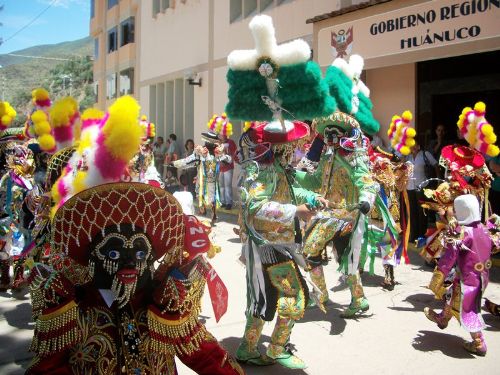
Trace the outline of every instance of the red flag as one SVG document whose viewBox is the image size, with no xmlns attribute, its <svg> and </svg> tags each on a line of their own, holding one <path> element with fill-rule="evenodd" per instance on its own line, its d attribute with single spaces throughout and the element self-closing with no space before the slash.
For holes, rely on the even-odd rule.
<svg viewBox="0 0 500 375">
<path fill-rule="evenodd" d="M 210 246 L 210 241 L 208 235 L 204 226 L 199 221 L 195 216 L 189 215 L 184 215 L 185 227 L 185 247 L 189 254 L 189 260 L 193 259 L 201 254 L 205 253 L 209 250 Z"/>
<path fill-rule="evenodd" d="M 222 316 L 226 313 L 228 304 L 228 291 L 225 285 L 215 270 L 210 264 L 211 263 L 205 262 L 208 268 L 208 272 L 206 276 L 208 288 L 216 321 L 217 323 Z"/>
</svg>

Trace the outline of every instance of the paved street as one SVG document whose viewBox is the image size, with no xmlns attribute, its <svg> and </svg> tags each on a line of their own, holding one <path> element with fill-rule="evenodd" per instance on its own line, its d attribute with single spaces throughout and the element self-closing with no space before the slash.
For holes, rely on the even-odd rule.
<svg viewBox="0 0 500 375">
<path fill-rule="evenodd" d="M 417 253 L 412 252 L 412 264 L 400 266 L 396 271 L 396 278 L 400 284 L 390 293 L 379 288 L 383 273 L 380 258 L 375 263 L 376 276 L 363 275 L 365 291 L 370 303 L 370 309 L 366 315 L 356 320 L 344 320 L 339 317 L 342 308 L 349 303 L 349 291 L 340 280 L 335 264 L 330 264 L 327 269 L 327 283 L 331 289 L 329 309 L 325 315 L 316 308 L 307 311 L 305 317 L 294 328 L 292 339 L 299 356 L 305 360 L 309 367 L 303 371 L 290 371 L 275 365 L 265 368 L 245 367 L 247 374 L 361 374 L 405 374 L 428 373 L 450 374 L 463 373 L 495 373 L 498 366 L 498 357 L 500 350 L 500 319 L 484 313 L 487 328 L 485 334 L 489 351 L 485 358 L 475 357 L 462 350 L 462 341 L 470 338 L 456 321 L 452 321 L 447 329 L 442 331 L 426 319 L 422 312 L 426 305 L 438 307 L 429 291 L 425 287 L 431 278 L 431 270 L 424 266 Z M 229 289 L 229 310 L 219 323 L 215 322 L 207 291 L 204 300 L 203 316 L 209 329 L 231 353 L 235 351 L 244 327 L 245 288 L 244 281 L 244 266 L 238 261 L 240 245 L 232 230 L 236 217 L 223 214 L 215 230 L 217 243 L 222 245 L 222 251 L 212 262 Z M 28 297 L 13 298 L 10 293 L 0 293 L 0 374 L 21 374 L 29 361 L 30 355 L 27 350 L 31 338 L 33 326 L 30 320 L 30 306 Z M 496 301 L 500 301 L 500 269 L 495 268 L 485 296 Z M 268 342 L 274 324 L 266 324 L 262 339 Z M 179 364 L 179 374 L 195 374 Z"/>
</svg>

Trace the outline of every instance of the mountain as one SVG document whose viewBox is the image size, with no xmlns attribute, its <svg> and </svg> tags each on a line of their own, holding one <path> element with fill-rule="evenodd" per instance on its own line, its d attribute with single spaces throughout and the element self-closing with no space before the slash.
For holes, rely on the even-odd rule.
<svg viewBox="0 0 500 375">
<path fill-rule="evenodd" d="M 18 113 L 19 121 L 24 120 L 22 114 L 26 114 L 31 108 L 31 92 L 34 88 L 41 87 L 48 89 L 53 99 L 69 94 L 69 79 L 62 77 L 69 74 L 73 76 L 71 94 L 81 101 L 91 90 L 91 63 L 93 52 L 93 40 L 90 36 L 78 40 L 49 45 L 39 45 L 5 54 L 0 54 L 0 99 L 8 101 L 12 104 Z M 87 66 L 90 71 L 90 79 L 86 79 L 85 82 L 76 82 L 77 77 L 71 71 L 74 61 L 78 61 Z M 14 55 L 22 55 L 31 57 L 20 57 Z M 69 59 L 70 61 L 58 59 Z"/>
<path fill-rule="evenodd" d="M 11 55 L 21 55 L 41 57 L 69 58 L 79 56 L 88 56 L 93 55 L 93 44 L 91 36 L 77 40 L 48 45 L 43 45 L 35 46 L 20 50 L 15 51 L 8 54 L 0 54 L 0 65 L 5 68 L 11 65 L 16 65 L 25 63 L 35 60 L 32 58 L 25 58 Z M 46 60 L 38 59 L 43 62 L 53 61 L 57 64 L 58 60 Z"/>
</svg>

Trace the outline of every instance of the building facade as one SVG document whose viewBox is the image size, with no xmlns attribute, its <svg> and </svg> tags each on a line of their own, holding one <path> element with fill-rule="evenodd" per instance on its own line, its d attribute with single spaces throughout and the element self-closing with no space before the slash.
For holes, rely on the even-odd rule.
<svg viewBox="0 0 500 375">
<path fill-rule="evenodd" d="M 413 111 L 417 130 L 429 138 L 433 136 L 432 129 L 439 123 L 445 123 L 451 138 L 460 109 L 479 100 L 486 101 L 488 118 L 492 124 L 500 123 L 500 107 L 493 105 L 500 100 L 500 73 L 498 66 L 500 55 L 500 0 L 371 0 L 367 1 L 327 0 L 93 0 L 90 33 L 96 41 L 96 56 L 94 68 L 99 107 L 104 108 L 116 97 L 129 93 L 139 99 L 143 112 L 156 124 L 158 135 L 176 134 L 181 143 L 190 138 L 200 142 L 200 134 L 213 114 L 223 112 L 227 100 L 226 59 L 231 50 L 253 48 L 253 41 L 247 25 L 254 15 L 264 13 L 273 17 L 278 44 L 301 37 L 311 45 L 314 58 L 325 70 L 344 47 L 347 54 L 357 53 L 365 58 L 364 79 L 371 92 L 375 115 L 382 125 L 380 135 L 384 137 L 392 115 L 408 109 Z M 241 131 L 239 124 L 235 124 L 233 138 L 237 139 Z"/>
<path fill-rule="evenodd" d="M 463 108 L 481 100 L 487 104 L 487 119 L 500 131 L 500 80 L 500 0 L 370 0 L 311 18 L 306 21 L 314 26 L 313 37 L 317 60 L 322 67 L 328 66 L 334 57 L 343 51 L 360 54 L 365 60 L 365 81 L 370 89 L 375 115 L 382 125 L 381 136 L 386 136 L 386 130 L 393 114 L 401 114 L 406 108 L 413 112 L 417 130 L 423 137 L 425 142 L 435 137 L 434 130 L 439 123 L 445 126 L 448 140 L 456 139 L 456 123 Z"/>
<path fill-rule="evenodd" d="M 91 0 L 90 36 L 94 39 L 94 82 L 97 99 L 97 106 L 103 110 L 119 96 L 130 94 L 137 97 L 138 78 L 137 73 L 139 58 L 136 42 L 141 28 L 137 25 L 140 0 Z"/>
</svg>

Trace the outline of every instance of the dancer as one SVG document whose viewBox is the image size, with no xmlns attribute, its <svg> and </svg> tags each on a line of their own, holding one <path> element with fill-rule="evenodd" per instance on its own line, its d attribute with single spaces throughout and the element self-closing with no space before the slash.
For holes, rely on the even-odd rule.
<svg viewBox="0 0 500 375">
<path fill-rule="evenodd" d="M 304 119 L 327 115 L 335 109 L 334 100 L 328 94 L 328 88 L 321 78 L 321 72 L 318 65 L 310 60 L 311 50 L 305 41 L 297 40 L 281 45 L 277 45 L 271 18 L 265 14 L 253 18 L 249 25 L 255 41 L 256 49 L 232 51 L 228 57 L 229 102 L 226 107 L 227 117 L 244 121 L 263 121 L 249 124 L 240 140 L 240 146 L 244 149 L 240 158 L 244 172 L 242 194 L 242 238 L 246 238 L 244 252 L 246 261 L 247 293 L 246 325 L 244 335 L 236 354 L 238 361 L 261 365 L 277 362 L 288 368 L 297 369 L 306 368 L 305 363 L 290 351 L 288 345 L 292 329 L 296 321 L 302 317 L 308 301 L 308 289 L 296 263 L 302 258 L 296 253 L 301 240 L 298 218 L 308 220 L 316 209 L 327 202 L 316 194 L 298 187 L 293 180 L 293 169 L 289 168 L 297 143 L 310 134 L 308 125 L 295 119 Z M 278 318 L 265 356 L 261 356 L 257 348 L 264 322 L 273 320 L 276 314 Z"/>
<path fill-rule="evenodd" d="M 101 120 L 97 137 L 77 149 L 67 168 L 77 168 L 71 175 L 63 173 L 55 185 L 61 188 L 52 213 L 52 247 L 49 265 L 35 264 L 30 273 L 30 290 L 32 295 L 35 330 L 31 348 L 36 355 L 26 374 L 73 373 L 119 374 L 124 373 L 176 374 L 175 356 L 199 374 L 243 374 L 241 369 L 199 321 L 200 302 L 205 286 L 205 277 L 211 268 L 202 255 L 210 248 L 210 242 L 199 222 L 193 217 L 184 216 L 176 200 L 164 190 L 145 183 L 123 181 L 128 166 L 140 147 L 142 131 L 138 123 L 139 107 L 132 97 L 121 97 L 111 106 L 107 115 Z"/>
<path fill-rule="evenodd" d="M 303 251 L 311 269 L 311 277 L 320 288 L 323 294 L 321 302 L 325 302 L 328 298 L 322 265 L 327 244 L 333 242 L 341 269 L 347 276 L 347 280 L 351 293 L 351 303 L 341 316 L 348 318 L 354 317 L 356 313 L 366 311 L 370 308 L 364 294 L 358 269 L 363 267 L 369 253 L 369 235 L 376 233 L 374 228 L 368 229 L 369 218 L 368 214 L 375 203 L 379 206 L 385 222 L 391 222 L 392 232 L 397 235 L 392 220 L 385 205 L 377 195 L 379 186 L 371 177 L 368 161 L 367 140 L 360 131 L 358 122 L 352 117 L 341 112 L 336 112 L 329 116 L 315 120 L 316 128 L 319 134 L 314 141 L 306 157 L 299 165 L 299 167 L 320 161 L 314 173 L 296 171 L 296 178 L 300 185 L 313 190 L 318 190 L 332 204 L 313 219 L 306 229 Z M 326 151 L 321 153 L 326 143 Z"/>
<path fill-rule="evenodd" d="M 211 225 L 214 226 L 217 219 L 217 208 L 220 207 L 219 180 L 219 166 L 221 162 L 231 162 L 231 157 L 224 152 L 224 148 L 220 141 L 217 133 L 212 131 L 202 133 L 202 138 L 204 141 L 204 146 L 199 145 L 195 146 L 193 154 L 185 158 L 174 161 L 173 164 L 176 168 L 184 168 L 194 163 L 198 164 L 197 182 L 198 200 L 198 207 L 201 214 L 205 214 L 209 207 L 212 211 Z M 229 123 L 226 118 L 226 123 L 221 126 L 221 131 L 226 128 Z"/>
<path fill-rule="evenodd" d="M 488 284 L 491 265 L 490 257 L 493 244 L 486 228 L 481 222 L 481 218 L 478 199 L 472 193 L 457 197 L 454 201 L 454 217 L 447 213 L 448 224 L 445 237 L 445 251 L 440 259 L 429 286 L 439 299 L 442 295 L 444 281 L 453 267 L 457 266 L 459 271 L 455 275 L 453 282 L 454 301 L 459 302 L 459 312 L 455 315 L 462 325 L 470 334 L 473 340 L 464 344 L 465 350 L 480 356 L 486 355 L 487 348 L 482 331 L 484 327 L 484 322 L 481 316 L 481 298 Z M 424 310 L 426 317 L 437 324 L 440 329 L 446 328 L 453 314 L 453 305 L 447 303 L 441 313 L 437 313 L 427 307 Z"/>
<path fill-rule="evenodd" d="M 394 273 L 394 267 L 399 264 L 402 257 L 407 265 L 409 261 L 407 252 L 410 232 L 410 210 L 406 185 L 413 172 L 413 167 L 410 162 L 406 162 L 400 157 L 396 153 L 402 156 L 408 155 L 415 143 L 414 139 L 416 132 L 410 125 L 412 115 L 410 111 L 406 111 L 400 116 L 393 116 L 388 132 L 393 152 L 389 153 L 378 147 L 375 149 L 369 148 L 370 160 L 370 170 L 375 181 L 379 183 L 380 187 L 379 193 L 382 200 L 387 207 L 396 224 L 396 229 L 400 236 L 400 241 L 394 243 L 390 238 L 382 240 L 378 245 L 382 254 L 382 260 L 385 276 L 381 285 L 384 289 L 393 290 L 396 283 Z M 372 218 L 381 220 L 383 216 L 375 209 L 372 213 Z"/>
</svg>

